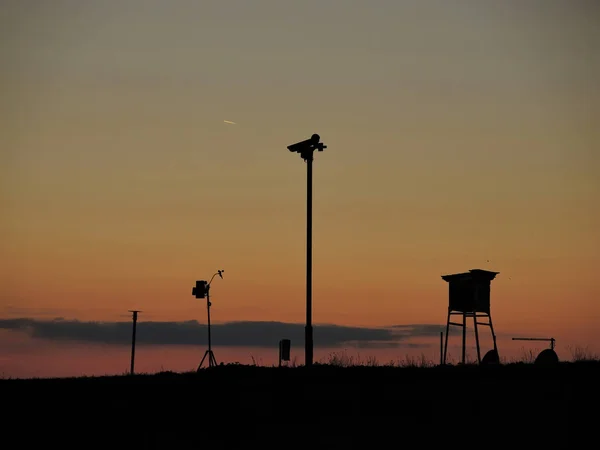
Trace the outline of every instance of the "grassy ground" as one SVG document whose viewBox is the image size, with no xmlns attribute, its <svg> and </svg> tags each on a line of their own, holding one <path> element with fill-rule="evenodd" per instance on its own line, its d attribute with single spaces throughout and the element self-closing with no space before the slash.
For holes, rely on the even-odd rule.
<svg viewBox="0 0 600 450">
<path fill-rule="evenodd" d="M 320 364 L 311 368 L 299 367 L 275 368 L 232 364 L 203 370 L 199 373 L 164 373 L 149 375 L 20 380 L 0 380 L 3 410 L 11 412 L 3 422 L 4 434 L 21 436 L 24 444 L 42 443 L 69 448 L 159 448 L 204 447 L 216 444 L 221 448 L 248 446 L 295 448 L 321 446 L 348 448 L 411 445 L 425 448 L 444 443 L 463 446 L 500 444 L 554 448 L 576 448 L 582 439 L 597 439 L 600 369 L 600 361 L 587 358 L 546 368 L 523 362 L 486 367 L 473 365 L 440 367 L 419 360 L 401 365 L 367 361 L 360 365 L 339 355 L 332 355 L 328 364 Z"/>
</svg>

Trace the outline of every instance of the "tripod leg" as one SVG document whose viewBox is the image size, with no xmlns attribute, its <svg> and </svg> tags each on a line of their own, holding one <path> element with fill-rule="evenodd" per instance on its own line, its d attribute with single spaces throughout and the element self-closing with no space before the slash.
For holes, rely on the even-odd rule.
<svg viewBox="0 0 600 450">
<path fill-rule="evenodd" d="M 467 313 L 463 312 L 463 321 L 462 325 L 463 329 L 462 334 L 462 365 L 466 364 L 466 314 Z"/>
<path fill-rule="evenodd" d="M 450 309 L 448 312 L 446 329 L 445 342 L 443 354 L 443 363 L 445 366 L 446 362 L 447 352 L 448 342 L 448 338 L 450 323 L 450 319 L 451 315 L 450 314 Z"/>
<path fill-rule="evenodd" d="M 217 362 L 215 356 L 213 355 L 215 354 L 211 352 L 211 355 L 214 367 L 215 366 L 217 366 Z"/>
<path fill-rule="evenodd" d="M 494 349 L 499 358 L 496 340 L 496 336 L 494 330 L 491 317 L 491 314 L 488 315 L 489 323 L 489 324 L 493 340 Z"/>
<path fill-rule="evenodd" d="M 201 368 L 205 360 L 207 355 L 209 354 L 208 351 L 206 351 L 198 367 L 198 371 Z M 210 358 L 209 360 L 209 367 L 210 365 Z"/>
<path fill-rule="evenodd" d="M 481 360 L 480 345 L 478 332 L 477 317 L 477 312 L 473 313 L 474 325 L 474 331 L 476 343 L 477 357 L 479 365 L 481 362 Z"/>
</svg>

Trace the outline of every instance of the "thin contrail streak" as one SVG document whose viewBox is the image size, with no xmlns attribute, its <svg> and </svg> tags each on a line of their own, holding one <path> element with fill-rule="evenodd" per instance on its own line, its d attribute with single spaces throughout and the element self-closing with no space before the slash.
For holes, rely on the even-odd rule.
<svg viewBox="0 0 600 450">
<path fill-rule="evenodd" d="M 224 123 L 231 124 L 236 124 L 236 123 L 231 121 L 225 120 L 224 119 Z"/>
</svg>

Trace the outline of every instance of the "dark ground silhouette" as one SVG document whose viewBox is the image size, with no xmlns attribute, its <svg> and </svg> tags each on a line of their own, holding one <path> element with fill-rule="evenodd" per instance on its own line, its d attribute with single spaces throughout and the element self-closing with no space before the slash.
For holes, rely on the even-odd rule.
<svg viewBox="0 0 600 450">
<path fill-rule="evenodd" d="M 557 367 L 547 368 L 526 364 L 495 366 L 453 366 L 426 368 L 363 367 L 344 368 L 318 365 L 311 368 L 273 368 L 229 365 L 186 374 L 165 373 L 148 375 L 60 379 L 0 380 L 3 408 L 9 415 L 3 422 L 5 440 L 9 435 L 23 444 L 42 443 L 67 448 L 208 448 L 216 445 L 220 448 L 240 447 L 281 448 L 322 447 L 337 448 L 412 447 L 425 448 L 445 442 L 449 445 L 492 447 L 502 445 L 554 448 L 577 448 L 578 441 L 597 435 L 600 370 L 600 362 L 562 363 Z"/>
</svg>

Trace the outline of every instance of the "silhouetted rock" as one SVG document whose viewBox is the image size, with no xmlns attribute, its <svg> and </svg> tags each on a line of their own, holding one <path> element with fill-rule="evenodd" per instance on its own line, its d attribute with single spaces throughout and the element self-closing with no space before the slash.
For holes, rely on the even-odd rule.
<svg viewBox="0 0 600 450">
<path fill-rule="evenodd" d="M 482 365 L 493 365 L 498 364 L 500 363 L 499 358 L 498 352 L 497 351 L 492 349 L 486 353 L 481 362 Z"/>
<path fill-rule="evenodd" d="M 555 366 L 559 364 L 559 359 L 555 351 L 551 349 L 545 349 L 538 355 L 534 363 L 535 365 L 546 366 Z"/>
</svg>

